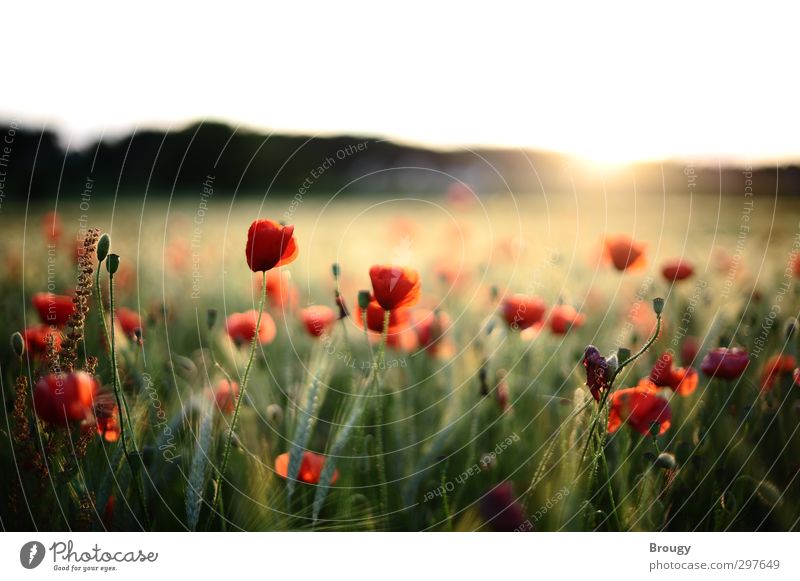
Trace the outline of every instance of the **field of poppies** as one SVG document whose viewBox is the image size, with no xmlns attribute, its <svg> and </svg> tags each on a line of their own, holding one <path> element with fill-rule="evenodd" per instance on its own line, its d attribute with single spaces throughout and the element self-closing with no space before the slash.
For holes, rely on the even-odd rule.
<svg viewBox="0 0 800 581">
<path fill-rule="evenodd" d="M 456 185 L 437 198 L 234 198 L 208 193 L 165 201 L 62 198 L 58 206 L 25 207 L 7 199 L 0 215 L 3 234 L 0 310 L 6 339 L 0 347 L 4 412 L 0 424 L 0 523 L 5 530 L 644 531 L 797 530 L 800 526 L 800 381 L 797 322 L 800 301 L 800 202 L 754 194 L 723 199 L 711 196 L 480 195 Z"/>
</svg>

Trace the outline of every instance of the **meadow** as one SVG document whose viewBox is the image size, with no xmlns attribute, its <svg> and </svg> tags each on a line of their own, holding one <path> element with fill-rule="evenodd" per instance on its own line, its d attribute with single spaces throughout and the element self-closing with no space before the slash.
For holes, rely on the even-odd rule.
<svg viewBox="0 0 800 581">
<path fill-rule="evenodd" d="M 57 206 L 29 206 L 6 199 L 0 215 L 4 240 L 0 303 L 5 337 L 1 348 L 4 415 L 0 422 L 0 523 L 5 530 L 42 530 L 649 531 L 797 530 L 800 525 L 800 389 L 797 385 L 800 200 L 761 195 L 720 198 L 711 194 L 588 196 L 578 192 L 472 195 L 372 197 L 237 196 L 200 190 L 173 198 L 162 196 L 62 197 Z M 249 269 L 245 250 L 249 226 L 258 218 L 291 223 L 299 254 L 286 265 L 268 269 L 264 314 L 256 334 L 262 274 Z M 422 290 L 417 303 L 390 311 L 397 323 L 383 329 L 384 309 L 369 307 L 365 332 L 358 293 L 371 290 L 370 267 L 396 264 L 418 274 Z M 37 308 L 36 292 L 68 296 L 79 291 L 79 330 L 62 322 L 36 336 L 55 300 L 45 297 Z M 110 235 L 110 255 L 98 264 L 95 249 L 100 232 Z M 80 280 L 76 248 L 89 238 Z M 111 295 L 109 286 L 111 255 L 119 256 Z M 745 350 L 743 372 L 729 366 Z"/>
</svg>

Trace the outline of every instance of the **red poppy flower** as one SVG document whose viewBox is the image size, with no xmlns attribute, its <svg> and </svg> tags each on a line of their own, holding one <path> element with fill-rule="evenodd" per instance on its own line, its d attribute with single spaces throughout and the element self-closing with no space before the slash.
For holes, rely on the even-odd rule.
<svg viewBox="0 0 800 581">
<path fill-rule="evenodd" d="M 608 433 L 615 433 L 623 423 L 627 423 L 633 429 L 643 435 L 649 435 L 653 426 L 657 425 L 657 434 L 662 435 L 668 430 L 671 424 L 671 410 L 666 399 L 657 396 L 657 387 L 648 380 L 644 379 L 636 387 L 617 390 L 611 396 L 611 405 L 608 423 Z"/>
<path fill-rule="evenodd" d="M 332 309 L 323 305 L 314 305 L 300 310 L 300 317 L 308 333 L 313 337 L 320 337 L 326 334 L 334 324 L 337 319 L 336 315 Z"/>
<path fill-rule="evenodd" d="M 373 296 L 367 308 L 367 328 L 372 331 L 378 333 L 382 332 L 386 310 L 377 302 Z M 389 325 L 389 334 L 407 325 L 409 318 L 408 309 L 400 309 L 390 310 Z M 363 327 L 363 310 L 358 306 L 356 312 L 358 325 Z"/>
<path fill-rule="evenodd" d="M 119 327 L 127 337 L 131 338 L 135 337 L 137 330 L 142 331 L 142 323 L 141 318 L 138 313 L 130 309 L 123 307 L 116 308 L 115 320 Z"/>
<path fill-rule="evenodd" d="M 243 313 L 234 313 L 229 316 L 226 321 L 226 327 L 228 334 L 237 345 L 249 344 L 253 339 L 256 333 L 256 325 L 258 318 L 258 311 L 254 310 L 250 310 Z M 261 319 L 261 323 L 258 330 L 258 341 L 262 344 L 268 344 L 272 342 L 276 335 L 276 326 L 272 318 L 268 313 L 264 312 Z"/>
<path fill-rule="evenodd" d="M 108 391 L 102 391 L 94 396 L 94 406 L 97 432 L 106 442 L 114 442 L 118 441 L 121 435 L 121 430 L 119 414 L 119 409 L 115 403 L 113 394 Z"/>
<path fill-rule="evenodd" d="M 516 294 L 504 297 L 501 307 L 502 316 L 511 330 L 524 330 L 542 321 L 546 311 L 546 306 L 544 302 L 537 297 L 531 297 L 520 294 Z"/>
<path fill-rule="evenodd" d="M 452 350 L 444 336 L 451 325 L 450 317 L 445 312 L 439 311 L 435 312 L 427 309 L 417 309 L 411 313 L 413 329 L 416 334 L 419 346 L 425 349 L 427 353 L 434 357 L 438 355 Z"/>
<path fill-rule="evenodd" d="M 45 355 L 47 348 L 48 336 L 52 335 L 54 339 L 55 350 L 60 349 L 62 338 L 61 334 L 54 328 L 48 325 L 42 324 L 26 328 L 23 332 L 23 338 L 25 342 L 26 350 L 34 355 Z"/>
<path fill-rule="evenodd" d="M 78 371 L 68 374 L 50 374 L 43 377 L 36 383 L 33 394 L 34 405 L 36 412 L 43 421 L 53 424 L 64 424 L 65 420 L 74 421 L 82 421 L 92 416 L 93 399 L 98 390 L 97 382 L 92 376 L 82 371 Z"/>
<path fill-rule="evenodd" d="M 72 297 L 64 295 L 57 295 L 47 292 L 40 292 L 34 294 L 32 298 L 32 304 L 37 311 L 43 323 L 60 327 L 66 325 L 71 315 L 75 312 L 75 308 Z"/>
<path fill-rule="evenodd" d="M 586 370 L 587 378 L 586 382 L 594 399 L 599 402 L 601 393 L 609 388 L 610 375 L 608 363 L 596 347 L 590 345 L 586 347 L 583 360 L 583 364 Z"/>
<path fill-rule="evenodd" d="M 420 297 L 420 281 L 418 273 L 412 269 L 403 267 L 376 265 L 370 268 L 370 275 L 375 299 L 383 309 L 390 310 L 412 306 L 418 302 Z"/>
<path fill-rule="evenodd" d="M 281 270 L 272 270 L 267 272 L 266 281 L 267 304 L 275 312 L 293 311 L 297 305 L 298 299 L 298 294 L 297 290 L 291 281 L 289 273 Z M 255 283 L 258 292 L 260 295 L 262 280 L 257 275 Z"/>
<path fill-rule="evenodd" d="M 209 397 L 214 401 L 221 412 L 227 415 L 233 413 L 237 399 L 239 395 L 239 386 L 237 382 L 230 382 L 226 379 L 221 379 L 208 393 Z"/>
<path fill-rule="evenodd" d="M 323 455 L 317 454 L 309 451 L 305 451 L 302 456 L 301 464 L 297 476 L 297 480 L 311 484 L 316 484 L 320 481 L 321 474 L 327 458 Z M 284 479 L 288 478 L 289 453 L 283 453 L 276 458 L 275 463 L 275 467 L 276 473 Z M 336 469 L 330 483 L 335 483 L 339 475 L 338 469 Z"/>
<path fill-rule="evenodd" d="M 761 378 L 761 390 L 765 392 L 773 389 L 776 382 L 782 374 L 791 374 L 797 366 L 797 362 L 793 356 L 785 354 L 783 355 L 775 355 L 768 360 Z"/>
<path fill-rule="evenodd" d="M 295 260 L 298 254 L 298 249 L 295 238 L 293 237 L 294 225 L 284 226 L 275 221 L 263 219 L 254 221 L 249 228 L 246 246 L 246 257 L 248 265 L 253 272 L 263 272 L 290 263 Z"/>
<path fill-rule="evenodd" d="M 711 351 L 706 355 L 701 364 L 701 370 L 707 376 L 729 380 L 737 378 L 744 372 L 749 362 L 749 357 L 747 352 L 740 348 L 718 348 Z"/>
<path fill-rule="evenodd" d="M 687 336 L 684 340 L 681 346 L 681 363 L 685 366 L 690 366 L 694 364 L 702 342 L 697 337 L 691 336 Z"/>
<path fill-rule="evenodd" d="M 665 261 L 662 268 L 662 274 L 666 280 L 673 282 L 682 281 L 692 276 L 694 272 L 694 268 L 692 264 L 685 260 L 679 259 Z"/>
<path fill-rule="evenodd" d="M 606 259 L 610 261 L 618 271 L 635 271 L 644 268 L 646 261 L 645 256 L 646 244 L 636 242 L 629 236 L 622 234 L 607 237 L 604 244 L 604 251 Z"/>
<path fill-rule="evenodd" d="M 480 512 L 490 528 L 497 532 L 510 532 L 521 530 L 526 524 L 528 520 L 523 506 L 514 493 L 511 481 L 506 481 L 499 484 L 486 493 L 480 500 L 479 505 Z"/>
<path fill-rule="evenodd" d="M 585 320 L 585 316 L 577 311 L 571 305 L 559 305 L 552 308 L 549 318 L 549 323 L 552 333 L 559 335 L 565 334 L 572 328 L 577 328 L 581 327 Z"/>
<path fill-rule="evenodd" d="M 698 383 L 698 374 L 695 369 L 688 367 L 683 367 L 677 368 L 673 367 L 673 357 L 671 353 L 667 352 L 661 355 L 652 369 L 649 378 L 652 383 L 659 387 L 668 387 L 677 393 L 682 396 L 687 396 L 694 392 Z"/>
</svg>

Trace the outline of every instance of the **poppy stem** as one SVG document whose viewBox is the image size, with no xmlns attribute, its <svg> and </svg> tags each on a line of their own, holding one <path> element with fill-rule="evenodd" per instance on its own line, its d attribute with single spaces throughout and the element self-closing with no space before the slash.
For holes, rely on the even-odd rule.
<svg viewBox="0 0 800 581">
<path fill-rule="evenodd" d="M 378 472 L 379 482 L 379 495 L 380 499 L 379 514 L 384 515 L 388 506 L 388 495 L 386 469 L 384 456 L 383 433 L 382 386 L 381 366 L 384 361 L 391 312 L 388 310 L 385 311 L 378 358 L 375 364 L 375 375 L 376 397 L 375 409 L 376 431 L 376 464 Z"/>
<path fill-rule="evenodd" d="M 239 394 L 229 428 L 224 449 L 223 457 L 211 505 L 210 523 L 213 519 L 217 503 L 220 497 L 220 490 L 222 486 L 230 454 L 231 445 L 240 411 L 241 404 L 245 397 L 248 379 L 254 358 L 259 336 L 259 331 L 266 300 L 267 287 L 266 283 L 267 271 L 262 271 L 263 275 L 261 289 L 261 294 L 257 318 L 253 336 L 251 343 L 247 365 L 245 369 Z"/>
<path fill-rule="evenodd" d="M 138 453 L 133 432 L 133 425 L 131 421 L 126 399 L 122 390 L 117 364 L 114 319 L 115 308 L 113 271 L 109 270 L 109 307 L 110 325 L 111 331 L 106 327 L 102 304 L 100 299 L 100 312 L 109 345 L 112 370 L 112 385 L 120 415 L 124 414 L 126 419 L 120 421 L 120 436 L 124 454 L 129 467 L 141 508 L 146 528 L 150 528 L 149 516 L 143 490 L 143 484 L 141 479 L 140 464 L 134 465 L 127 444 L 126 432 L 124 425 L 127 420 L 132 447 L 141 463 L 141 458 Z M 98 268 L 97 279 L 98 283 L 97 288 L 98 297 L 100 297 L 99 282 L 99 266 Z"/>
</svg>

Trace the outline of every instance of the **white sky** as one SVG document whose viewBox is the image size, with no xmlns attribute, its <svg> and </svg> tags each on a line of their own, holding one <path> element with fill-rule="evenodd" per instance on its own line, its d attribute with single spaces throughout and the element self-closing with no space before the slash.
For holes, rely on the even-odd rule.
<svg viewBox="0 0 800 581">
<path fill-rule="evenodd" d="M 217 119 L 256 128 L 317 134 L 348 132 L 436 145 L 510 145 L 565 151 L 600 161 L 666 158 L 765 161 L 800 159 L 799 5 L 752 2 L 749 6 L 692 2 L 573 3 L 555 0 L 523 9 L 498 2 L 327 2 L 317 5 L 286 0 L 258 10 L 241 11 L 234 2 L 220 0 L 209 5 L 136 2 L 124 11 L 107 2 L 59 2 L 44 6 L 29 1 L 7 2 L 2 9 L 0 118 L 47 124 L 75 143 L 144 126 L 179 127 L 198 118 Z"/>
</svg>

